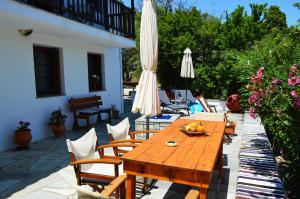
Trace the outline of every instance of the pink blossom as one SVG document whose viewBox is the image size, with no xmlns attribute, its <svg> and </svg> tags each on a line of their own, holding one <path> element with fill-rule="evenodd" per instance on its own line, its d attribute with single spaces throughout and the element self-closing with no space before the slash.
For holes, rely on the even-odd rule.
<svg viewBox="0 0 300 199">
<path fill-rule="evenodd" d="M 262 80 L 264 73 L 264 68 L 262 67 L 258 69 L 256 73 L 256 74 L 251 76 L 251 82 L 254 83 L 260 82 Z"/>
<path fill-rule="evenodd" d="M 298 84 L 300 84 L 300 74 L 298 77 L 297 75 L 296 82 Z"/>
<path fill-rule="evenodd" d="M 248 99 L 248 103 L 251 104 L 252 104 L 260 100 L 260 98 L 264 96 L 264 93 L 262 89 L 259 89 L 259 90 L 253 93 Z"/>
<path fill-rule="evenodd" d="M 298 98 L 295 98 L 294 103 L 294 108 L 296 109 L 300 109 L 300 97 L 296 97 Z"/>
<path fill-rule="evenodd" d="M 296 73 L 298 69 L 298 65 L 296 64 L 295 64 L 291 67 L 291 71 L 294 73 Z"/>
<path fill-rule="evenodd" d="M 277 86 L 281 84 L 283 82 L 281 80 L 273 77 L 272 79 L 272 83 L 273 85 L 277 85 Z"/>
<path fill-rule="evenodd" d="M 296 97 L 297 97 L 297 92 L 295 90 L 291 90 L 293 91 L 290 91 L 291 96 Z"/>
<path fill-rule="evenodd" d="M 289 76 L 290 78 L 295 76 L 295 73 L 293 72 L 289 72 Z"/>
<path fill-rule="evenodd" d="M 256 118 L 256 109 L 254 108 L 250 108 L 249 111 L 249 116 L 254 119 Z"/>
<path fill-rule="evenodd" d="M 288 79 L 288 85 L 291 86 L 295 86 L 297 81 L 296 77 L 292 77 Z"/>
</svg>

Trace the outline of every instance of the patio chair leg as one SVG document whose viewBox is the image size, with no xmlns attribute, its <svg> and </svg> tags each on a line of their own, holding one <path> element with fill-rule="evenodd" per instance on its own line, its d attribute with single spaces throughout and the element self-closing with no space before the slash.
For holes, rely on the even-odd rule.
<svg viewBox="0 0 300 199">
<path fill-rule="evenodd" d="M 148 186 L 147 181 L 148 183 L 148 178 L 144 178 L 143 181 L 144 181 L 143 184 L 142 193 L 145 194 L 148 192 Z"/>
</svg>

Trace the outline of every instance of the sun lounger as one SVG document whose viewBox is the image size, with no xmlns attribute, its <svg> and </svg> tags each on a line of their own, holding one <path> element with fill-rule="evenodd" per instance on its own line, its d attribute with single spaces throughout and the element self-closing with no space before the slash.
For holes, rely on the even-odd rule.
<svg viewBox="0 0 300 199">
<path fill-rule="evenodd" d="M 161 103 L 161 104 L 163 111 L 168 112 L 178 113 L 182 113 L 182 110 L 186 110 L 187 112 L 187 114 L 189 114 L 188 107 L 186 104 L 173 104 L 168 97 L 165 91 L 166 90 L 159 90 L 159 95 Z"/>
</svg>

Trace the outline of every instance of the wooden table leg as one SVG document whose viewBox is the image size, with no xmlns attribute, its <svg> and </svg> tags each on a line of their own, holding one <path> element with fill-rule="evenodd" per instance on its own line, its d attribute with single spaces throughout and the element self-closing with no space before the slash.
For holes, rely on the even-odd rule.
<svg viewBox="0 0 300 199">
<path fill-rule="evenodd" d="M 201 186 L 200 191 L 200 193 L 199 198 L 202 199 L 206 199 L 207 197 L 207 189 L 206 188 L 202 188 Z"/>
<path fill-rule="evenodd" d="M 136 176 L 128 174 L 127 173 L 126 186 L 127 186 L 126 189 L 126 199 L 135 199 L 136 191 Z"/>
<path fill-rule="evenodd" d="M 221 145 L 218 156 L 218 165 L 219 177 L 222 177 L 222 173 L 223 161 L 223 145 L 221 142 Z"/>
</svg>

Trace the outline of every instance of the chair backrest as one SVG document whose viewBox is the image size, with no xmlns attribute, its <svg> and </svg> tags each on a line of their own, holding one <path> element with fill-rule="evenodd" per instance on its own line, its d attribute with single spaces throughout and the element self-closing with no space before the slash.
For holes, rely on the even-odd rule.
<svg viewBox="0 0 300 199">
<path fill-rule="evenodd" d="M 178 90 L 178 91 L 180 94 L 186 101 L 195 102 L 195 100 L 194 96 L 193 96 L 191 91 L 189 90 Z"/>
<path fill-rule="evenodd" d="M 167 104 L 171 104 L 171 102 L 167 95 L 165 90 L 159 90 L 159 98 L 163 103 L 169 105 Z"/>
<path fill-rule="evenodd" d="M 198 112 L 200 113 L 195 113 L 194 118 L 195 120 L 199 120 L 214 121 L 219 121 L 223 122 L 226 121 L 226 117 L 225 113 L 216 113 L 202 112 Z"/>
<path fill-rule="evenodd" d="M 66 140 L 68 151 L 72 154 L 73 154 L 75 160 L 88 159 L 94 159 L 95 157 L 95 152 L 97 145 L 97 139 L 96 132 L 94 128 L 91 128 L 86 134 L 80 138 L 74 141 L 72 141 L 68 139 Z M 88 164 L 85 164 L 81 166 L 81 170 L 85 170 L 89 169 L 92 165 Z"/>
<path fill-rule="evenodd" d="M 129 120 L 127 117 L 118 124 L 114 126 L 107 124 L 107 129 L 109 134 L 111 134 L 114 140 L 126 139 L 130 139 L 129 132 L 130 125 Z"/>
<path fill-rule="evenodd" d="M 95 95 L 95 96 L 86 97 L 78 98 L 72 98 L 68 100 L 70 109 L 72 111 L 94 107 L 98 107 L 102 105 L 103 104 L 100 96 Z"/>
<path fill-rule="evenodd" d="M 209 105 L 203 96 L 202 95 L 197 97 L 198 100 L 201 104 L 205 111 L 206 112 L 212 113 L 213 112 Z"/>
</svg>

